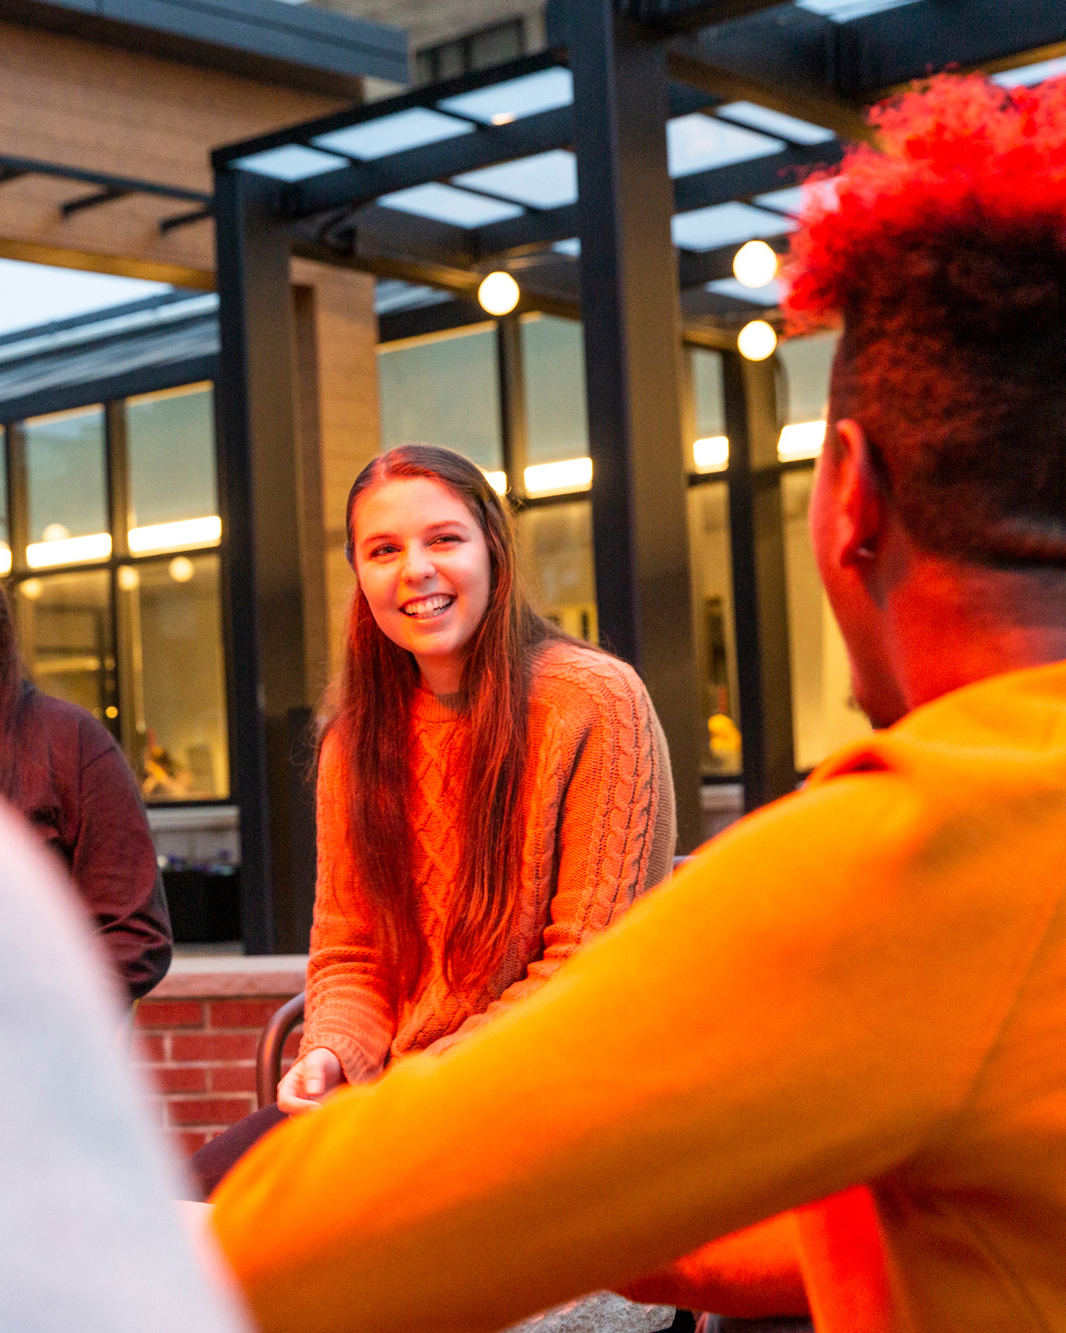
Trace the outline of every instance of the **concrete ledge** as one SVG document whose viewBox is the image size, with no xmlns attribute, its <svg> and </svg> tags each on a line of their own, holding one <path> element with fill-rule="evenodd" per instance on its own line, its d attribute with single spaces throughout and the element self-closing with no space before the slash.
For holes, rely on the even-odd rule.
<svg viewBox="0 0 1066 1333">
<path fill-rule="evenodd" d="M 275 996 L 290 996 L 304 989 L 308 959 L 306 955 L 272 955 L 245 957 L 225 955 L 207 956 L 183 956 L 175 958 L 167 976 L 151 993 L 151 999 Z"/>
</svg>

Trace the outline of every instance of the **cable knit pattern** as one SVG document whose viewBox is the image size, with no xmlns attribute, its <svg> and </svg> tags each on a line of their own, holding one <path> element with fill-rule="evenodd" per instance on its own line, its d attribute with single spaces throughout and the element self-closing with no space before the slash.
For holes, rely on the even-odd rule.
<svg viewBox="0 0 1066 1333">
<path fill-rule="evenodd" d="M 461 863 L 460 802 L 469 723 L 447 703 L 420 690 L 412 705 L 412 866 L 428 957 L 417 991 L 395 1011 L 374 941 L 370 915 L 345 838 L 346 818 L 342 757 L 332 735 L 323 745 L 318 784 L 319 869 L 302 1051 L 323 1045 L 338 1054 L 350 1083 L 373 1077 L 394 1057 L 430 1047 L 439 1051 L 542 985 L 574 951 L 620 916 L 642 893 L 669 875 L 676 838 L 673 785 L 665 739 L 645 688 L 634 671 L 618 660 L 566 642 L 551 642 L 540 648 L 533 669 L 529 721 L 528 817 L 520 873 L 520 897 L 511 944 L 490 986 L 459 995 L 445 981 L 442 954 L 445 926 Z"/>
</svg>

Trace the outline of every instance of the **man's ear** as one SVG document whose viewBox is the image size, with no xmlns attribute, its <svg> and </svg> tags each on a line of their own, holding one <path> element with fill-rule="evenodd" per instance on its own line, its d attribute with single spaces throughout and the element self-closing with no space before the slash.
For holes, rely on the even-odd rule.
<svg viewBox="0 0 1066 1333">
<path fill-rule="evenodd" d="M 834 428 L 838 442 L 838 496 L 843 529 L 839 558 L 842 565 L 854 565 L 871 560 L 877 555 L 884 536 L 887 514 L 885 497 L 872 463 L 869 446 L 863 428 L 851 418 L 835 422 Z"/>
</svg>

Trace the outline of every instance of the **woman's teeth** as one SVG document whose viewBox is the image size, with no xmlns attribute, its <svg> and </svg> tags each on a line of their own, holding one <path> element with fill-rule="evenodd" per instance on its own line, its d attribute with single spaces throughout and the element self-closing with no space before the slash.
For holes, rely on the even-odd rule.
<svg viewBox="0 0 1066 1333">
<path fill-rule="evenodd" d="M 441 613 L 449 607 L 455 600 L 454 596 L 440 594 L 407 603 L 402 609 L 404 614 L 410 617 L 424 619 L 431 618 Z"/>
</svg>

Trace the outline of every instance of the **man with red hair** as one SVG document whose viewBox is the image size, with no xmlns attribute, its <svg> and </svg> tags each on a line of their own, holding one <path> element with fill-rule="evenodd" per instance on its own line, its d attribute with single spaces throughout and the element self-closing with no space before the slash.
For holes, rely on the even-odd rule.
<svg viewBox="0 0 1066 1333">
<path fill-rule="evenodd" d="M 484 1333 L 587 1290 L 628 1283 L 635 1295 L 741 1314 L 812 1312 L 819 1333 L 1017 1333 L 1066 1327 L 1066 83 L 1010 93 L 972 77 L 936 79 L 875 114 L 882 146 L 854 150 L 834 184 L 815 187 L 794 251 L 790 311 L 797 324 L 844 319 L 810 521 L 820 571 L 850 651 L 856 695 L 880 731 L 826 761 L 802 790 L 738 823 L 531 999 L 446 1056 L 413 1056 L 372 1087 L 346 1090 L 263 1141 L 227 1179 L 217 1197 L 217 1232 L 265 1330 Z"/>
</svg>

